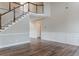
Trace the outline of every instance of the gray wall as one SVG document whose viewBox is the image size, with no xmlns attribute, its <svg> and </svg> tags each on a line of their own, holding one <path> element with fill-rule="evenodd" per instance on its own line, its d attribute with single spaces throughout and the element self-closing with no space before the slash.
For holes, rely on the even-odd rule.
<svg viewBox="0 0 79 59">
<path fill-rule="evenodd" d="M 50 17 L 44 20 L 43 21 L 43 27 L 42 38 L 48 40 L 60 42 L 65 43 L 76 45 L 79 45 L 79 3 L 77 2 L 69 3 L 65 2 L 67 3 L 61 2 L 51 2 L 53 3 L 48 2 L 50 3 L 46 3 L 44 4 L 48 6 L 45 6 L 45 10 L 44 8 L 45 12 L 45 14 L 49 16 Z"/>
<path fill-rule="evenodd" d="M 50 32 L 77 32 L 78 34 L 79 30 L 79 3 L 63 3 L 59 2 L 61 3 L 57 2 L 50 3 L 50 5 L 52 5 L 46 8 L 49 8 L 44 11 L 46 11 L 45 13 L 45 15 L 47 11 L 48 14 L 49 16 L 50 14 L 50 18 L 44 20 L 44 25 L 45 29 L 43 30 Z M 51 10 L 50 8 L 51 7 Z M 50 9 L 50 12 L 49 10 Z"/>
</svg>

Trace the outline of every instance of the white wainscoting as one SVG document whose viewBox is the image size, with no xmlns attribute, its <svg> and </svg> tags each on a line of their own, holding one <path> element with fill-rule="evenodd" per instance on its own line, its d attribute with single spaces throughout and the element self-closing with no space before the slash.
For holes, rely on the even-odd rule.
<svg viewBox="0 0 79 59">
<path fill-rule="evenodd" d="M 22 44 L 30 42 L 29 35 L 28 33 L 11 33 L 9 34 L 0 34 L 0 48 L 3 48 L 12 46 Z"/>
<path fill-rule="evenodd" d="M 71 33 L 59 32 L 46 32 L 42 33 L 42 39 L 52 41 L 64 43 L 75 45 L 79 46 L 79 33 Z"/>
</svg>

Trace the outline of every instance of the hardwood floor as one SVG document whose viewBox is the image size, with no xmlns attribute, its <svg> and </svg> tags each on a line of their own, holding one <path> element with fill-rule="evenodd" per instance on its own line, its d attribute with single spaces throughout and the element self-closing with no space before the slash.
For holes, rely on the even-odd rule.
<svg viewBox="0 0 79 59">
<path fill-rule="evenodd" d="M 10 47 L 2 49 L 0 49 L 0 55 L 3 56 L 70 56 L 79 55 L 79 52 L 76 51 L 79 51 L 79 47 L 77 46 L 70 45 L 56 42 L 51 41 L 39 40 L 32 40 L 31 43 L 29 43 L 21 45 Z"/>
</svg>

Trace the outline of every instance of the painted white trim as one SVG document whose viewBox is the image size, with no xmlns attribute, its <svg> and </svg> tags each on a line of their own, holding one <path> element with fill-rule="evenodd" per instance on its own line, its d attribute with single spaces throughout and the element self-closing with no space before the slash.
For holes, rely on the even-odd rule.
<svg viewBox="0 0 79 59">
<path fill-rule="evenodd" d="M 45 40 L 53 41 L 63 43 L 73 45 L 79 46 L 79 33 L 71 33 L 59 32 L 43 32 L 42 35 L 42 39 Z"/>
<path fill-rule="evenodd" d="M 52 42 L 57 42 L 61 43 L 66 44 L 77 46 L 79 46 L 78 44 L 76 44 L 65 42 L 56 41 L 51 39 L 50 40 L 48 39 L 43 39 L 43 40 L 54 41 Z"/>
<path fill-rule="evenodd" d="M 2 44 L 0 45 L 0 48 L 10 47 L 10 46 L 20 45 L 21 44 L 27 43 L 31 41 L 29 40 L 30 38 L 28 37 L 29 35 L 27 32 L 26 33 L 4 33 L 4 34 L 0 34 L 0 43 L 5 43 L 4 40 L 7 41 L 6 43 L 8 43 L 8 41 L 7 40 L 10 40 L 9 42 L 9 44 L 4 44 L 3 45 Z M 10 40 L 11 39 L 11 37 L 14 39 Z M 16 41 L 16 39 L 19 41 Z M 13 41 L 13 43 L 10 42 Z M 21 40 L 23 38 L 23 40 Z M 27 35 L 28 35 L 28 36 Z M 22 36 L 22 37 L 21 37 Z M 7 37 L 8 37 L 8 38 Z M 9 38 L 10 37 L 10 38 Z M 19 37 L 20 37 L 20 38 Z M 26 38 L 25 38 L 26 37 Z M 17 38 L 18 38 L 18 39 Z M 20 38 L 21 38 L 21 39 Z M 28 39 L 28 40 L 27 39 Z"/>
<path fill-rule="evenodd" d="M 22 42 L 11 44 L 10 45 L 0 46 L 0 48 L 4 48 L 14 46 L 23 44 L 30 43 L 30 41 L 25 41 L 27 42 Z"/>
<path fill-rule="evenodd" d="M 2 34 L 3 36 L 6 35 L 6 36 L 11 35 L 19 35 L 24 34 L 22 35 L 29 34 L 29 32 L 24 32 L 26 33 L 0 33 L 0 37 Z"/>
</svg>

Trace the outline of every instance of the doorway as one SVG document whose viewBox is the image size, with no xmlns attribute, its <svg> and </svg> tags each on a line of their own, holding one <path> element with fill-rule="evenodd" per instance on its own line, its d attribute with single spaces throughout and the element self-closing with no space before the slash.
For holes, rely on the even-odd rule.
<svg viewBox="0 0 79 59">
<path fill-rule="evenodd" d="M 33 38 L 37 39 L 41 39 L 42 26 L 42 20 L 37 20 L 35 21 L 31 21 L 30 24 L 30 37 Z"/>
</svg>

